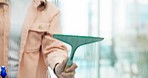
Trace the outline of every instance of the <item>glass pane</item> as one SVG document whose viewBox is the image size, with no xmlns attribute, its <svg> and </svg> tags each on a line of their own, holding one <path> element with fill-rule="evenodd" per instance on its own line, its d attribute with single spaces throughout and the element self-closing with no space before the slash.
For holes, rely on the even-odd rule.
<svg viewBox="0 0 148 78">
<path fill-rule="evenodd" d="M 146 10 L 148 7 L 148 1 L 146 0 L 100 0 L 100 32 L 101 36 L 105 36 L 105 40 L 101 43 L 100 48 L 101 52 L 100 53 L 100 78 L 146 78 L 148 77 L 147 73 L 148 73 L 147 53 L 148 39 L 148 28 L 147 24 L 148 20 L 148 11 Z"/>
</svg>

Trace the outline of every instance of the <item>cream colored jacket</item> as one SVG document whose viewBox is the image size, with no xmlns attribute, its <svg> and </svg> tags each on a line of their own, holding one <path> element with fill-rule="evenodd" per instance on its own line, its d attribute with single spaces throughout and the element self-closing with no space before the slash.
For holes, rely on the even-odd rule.
<svg viewBox="0 0 148 78">
<path fill-rule="evenodd" d="M 33 0 L 28 11 L 28 14 L 23 25 L 24 25 L 21 37 L 20 50 L 19 62 L 19 66 L 17 78 L 50 78 L 50 74 L 49 77 L 47 72 L 48 70 L 48 66 L 49 66 L 53 69 L 56 63 L 59 63 L 63 61 L 67 56 L 67 49 L 63 43 L 53 38 L 52 39 L 52 34 L 55 33 L 60 33 L 60 12 L 58 8 L 52 4 L 47 2 L 46 0 Z M 8 67 L 8 60 L 9 36 L 10 21 L 9 12 L 9 6 L 7 0 L 0 0 L 0 66 L 4 65 L 7 69 Z M 7 72 L 9 72 L 8 69 Z"/>
</svg>

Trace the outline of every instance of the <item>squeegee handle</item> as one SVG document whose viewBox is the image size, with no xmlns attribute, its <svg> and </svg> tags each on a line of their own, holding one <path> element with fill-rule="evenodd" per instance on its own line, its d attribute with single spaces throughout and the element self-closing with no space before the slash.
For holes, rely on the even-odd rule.
<svg viewBox="0 0 148 78">
<path fill-rule="evenodd" d="M 73 62 L 74 61 L 69 58 L 68 60 L 64 71 L 66 72 L 66 69 L 72 66 Z"/>
<path fill-rule="evenodd" d="M 79 47 L 75 46 L 77 47 L 72 47 L 72 50 L 69 58 L 68 59 L 65 69 L 66 71 L 67 68 L 72 66 L 73 62 L 74 55 L 76 51 L 76 49 Z"/>
</svg>

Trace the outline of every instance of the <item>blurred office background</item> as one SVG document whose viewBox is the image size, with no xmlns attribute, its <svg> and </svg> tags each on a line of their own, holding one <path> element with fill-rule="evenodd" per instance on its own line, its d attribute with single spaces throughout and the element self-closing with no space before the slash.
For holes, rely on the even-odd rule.
<svg viewBox="0 0 148 78">
<path fill-rule="evenodd" d="M 48 0 L 55 4 L 59 7 L 61 11 L 62 29 L 64 34 L 78 35 L 93 36 L 98 36 L 106 38 L 101 42 L 87 45 L 86 45 L 79 48 L 78 49 L 75 55 L 74 62 L 76 62 L 79 66 L 77 70 L 76 71 L 76 77 L 74 78 L 148 78 L 148 45 L 148 9 L 147 11 L 148 5 L 148 0 Z M 70 47 L 69 50 L 70 52 Z"/>
</svg>

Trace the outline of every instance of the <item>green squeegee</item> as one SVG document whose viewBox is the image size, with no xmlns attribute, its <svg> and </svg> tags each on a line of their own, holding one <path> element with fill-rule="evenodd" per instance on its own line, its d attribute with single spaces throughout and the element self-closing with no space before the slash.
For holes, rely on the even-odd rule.
<svg viewBox="0 0 148 78">
<path fill-rule="evenodd" d="M 69 35 L 55 34 L 53 34 L 53 37 L 59 40 L 69 44 L 70 46 L 71 44 L 72 50 L 70 56 L 68 60 L 67 65 L 68 67 L 72 65 L 73 64 L 73 60 L 76 49 L 80 46 L 91 43 L 101 41 L 105 38 L 97 37 L 85 36 L 81 36 Z"/>
</svg>

